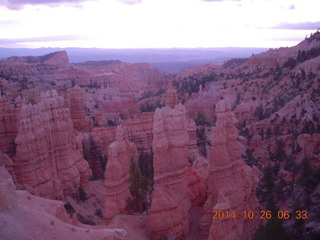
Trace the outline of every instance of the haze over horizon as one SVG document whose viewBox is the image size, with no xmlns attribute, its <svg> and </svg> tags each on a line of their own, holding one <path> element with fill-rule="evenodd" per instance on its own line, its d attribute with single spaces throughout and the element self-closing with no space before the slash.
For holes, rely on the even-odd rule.
<svg viewBox="0 0 320 240">
<path fill-rule="evenodd" d="M 27 48 L 56 47 L 65 48 L 69 47 L 92 48 L 186 48 L 238 47 L 275 48 L 295 45 L 320 27 L 320 16 L 317 12 L 320 8 L 320 2 L 316 0 L 285 0 L 281 1 L 271 0 L 164 0 L 160 1 L 150 0 L 47 0 L 43 1 L 35 0 L 0 0 L 0 48 Z"/>
</svg>

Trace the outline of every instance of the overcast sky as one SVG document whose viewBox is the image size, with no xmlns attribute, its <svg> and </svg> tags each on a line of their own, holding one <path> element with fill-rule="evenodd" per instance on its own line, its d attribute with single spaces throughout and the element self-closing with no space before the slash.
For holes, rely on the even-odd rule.
<svg viewBox="0 0 320 240">
<path fill-rule="evenodd" d="M 272 48 L 295 45 L 320 27 L 320 0 L 314 0 L 0 0 L 0 47 L 86 47 L 109 48 L 159 48 L 182 47 L 263 47 Z"/>
</svg>

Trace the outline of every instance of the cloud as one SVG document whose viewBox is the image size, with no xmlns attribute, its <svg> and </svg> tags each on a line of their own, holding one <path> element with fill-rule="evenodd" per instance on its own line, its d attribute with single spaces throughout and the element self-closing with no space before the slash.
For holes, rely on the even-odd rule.
<svg viewBox="0 0 320 240">
<path fill-rule="evenodd" d="M 215 2 L 228 1 L 243 1 L 241 0 L 202 0 L 200 1 L 211 2 Z"/>
<path fill-rule="evenodd" d="M 142 0 L 118 0 L 121 2 L 125 4 L 132 5 L 138 4 L 142 2 Z"/>
<path fill-rule="evenodd" d="M 74 4 L 83 2 L 88 1 L 94 1 L 92 0 L 0 0 L 0 6 L 2 6 L 15 10 L 19 10 L 23 8 L 23 6 L 28 5 L 41 5 L 39 4 L 46 5 L 44 4 L 49 5 L 69 3 Z"/>
<path fill-rule="evenodd" d="M 284 22 L 272 27 L 275 29 L 282 29 L 299 30 L 315 30 L 319 28 L 320 28 L 320 22 L 308 22 L 294 23 L 290 23 Z"/>
<path fill-rule="evenodd" d="M 291 10 L 292 10 L 296 9 L 294 4 L 293 4 L 288 8 Z"/>
<path fill-rule="evenodd" d="M 72 40 L 77 40 L 81 39 L 81 37 L 74 35 L 67 35 L 63 36 L 50 36 L 42 37 L 26 38 L 8 39 L 0 39 L 0 44 L 16 44 L 22 43 L 41 42 L 54 42 Z"/>
</svg>

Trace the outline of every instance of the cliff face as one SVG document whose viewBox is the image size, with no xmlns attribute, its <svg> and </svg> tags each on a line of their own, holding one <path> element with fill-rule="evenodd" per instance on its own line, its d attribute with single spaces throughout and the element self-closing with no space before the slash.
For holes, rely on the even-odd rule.
<svg viewBox="0 0 320 240">
<path fill-rule="evenodd" d="M 13 149 L 14 145 L 14 140 L 17 134 L 17 125 L 16 127 L 17 119 L 17 114 L 18 108 L 11 104 L 9 104 L 7 98 L 3 96 L 0 96 L 0 140 L 1 138 L 0 145 L 0 150 L 9 154 L 14 155 Z"/>
<path fill-rule="evenodd" d="M 189 225 L 189 209 L 191 208 L 192 200 L 197 198 L 200 199 L 204 197 L 202 190 L 203 183 L 196 177 L 196 173 L 192 171 L 187 159 L 189 138 L 188 129 L 188 121 L 185 108 L 181 105 L 177 105 L 174 109 L 167 107 L 161 109 L 157 109 L 154 116 L 153 130 L 154 174 L 154 190 L 152 194 L 152 203 L 150 211 L 150 215 L 147 224 L 147 228 L 151 231 L 168 236 L 175 236 L 178 240 L 187 233 Z"/>
<path fill-rule="evenodd" d="M 151 113 L 143 113 L 136 118 L 126 121 L 124 125 L 124 129 L 130 141 L 134 142 L 139 152 L 151 152 L 152 150 L 153 132 L 153 118 L 154 112 L 149 112 Z"/>
<path fill-rule="evenodd" d="M 131 196 L 129 190 L 129 165 L 131 156 L 132 157 L 137 160 L 137 151 L 135 145 L 131 142 L 125 139 L 123 127 L 117 127 L 116 138 L 115 142 L 111 143 L 108 148 L 108 154 L 109 158 L 106 166 L 105 177 L 106 194 L 105 199 L 105 206 L 104 219 L 108 222 L 116 215 L 123 212 L 127 206 L 127 199 Z"/>
<path fill-rule="evenodd" d="M 57 95 L 57 91 L 53 90 L 41 94 L 41 99 L 40 103 L 33 105 L 23 105 L 18 118 L 18 134 L 14 142 L 17 143 L 14 170 L 18 183 L 32 187 L 40 196 L 44 196 L 50 198 L 63 198 L 64 195 L 76 192 L 80 186 L 84 188 L 91 174 L 88 164 L 83 158 L 80 152 L 76 148 L 73 132 L 73 126 L 70 114 L 69 109 L 63 107 L 64 103 L 63 98 Z"/>
<path fill-rule="evenodd" d="M 66 105 L 70 110 L 70 112 L 74 127 L 77 130 L 87 132 L 91 130 L 93 125 L 91 120 L 87 117 L 84 111 L 84 94 L 80 87 L 78 86 L 73 87 L 75 88 L 70 88 L 67 93 L 65 100 Z"/>
<path fill-rule="evenodd" d="M 236 120 L 234 115 L 231 111 L 231 107 L 229 103 L 222 101 L 217 104 L 216 110 L 217 114 L 217 122 L 213 132 L 211 141 L 212 147 L 210 158 L 210 173 L 208 181 L 208 192 L 209 196 L 204 208 L 205 213 L 201 225 L 203 238 L 206 234 L 206 228 L 210 227 L 208 239 L 251 239 L 259 224 L 257 220 L 246 219 L 241 215 L 243 211 L 254 211 L 257 215 L 259 204 L 255 195 L 258 178 L 257 173 L 251 168 L 246 165 L 241 159 L 241 152 L 240 145 L 237 140 L 238 136 L 238 132 L 235 126 Z M 212 219 L 212 211 L 224 211 L 235 212 L 240 219 L 230 218 L 216 219 Z"/>
<path fill-rule="evenodd" d="M 91 134 L 94 139 L 101 148 L 104 154 L 108 156 L 109 158 L 108 148 L 110 144 L 116 140 L 116 137 L 117 127 L 113 127 L 103 128 L 98 127 L 92 129 Z"/>
</svg>

